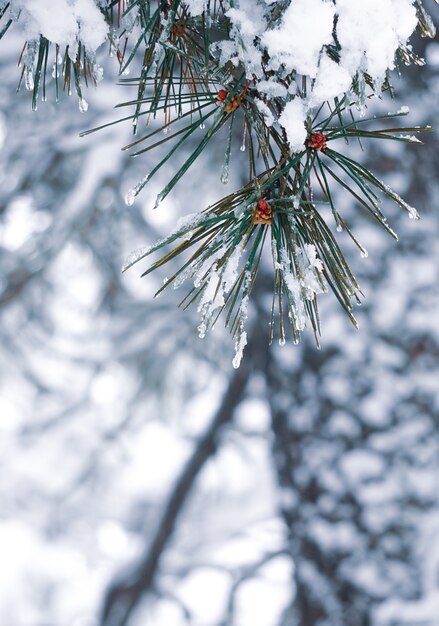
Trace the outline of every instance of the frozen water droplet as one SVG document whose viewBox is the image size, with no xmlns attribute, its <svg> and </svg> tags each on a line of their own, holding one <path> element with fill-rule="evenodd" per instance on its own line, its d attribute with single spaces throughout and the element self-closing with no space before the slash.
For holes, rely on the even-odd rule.
<svg viewBox="0 0 439 626">
<path fill-rule="evenodd" d="M 131 206 L 133 204 L 136 197 L 143 188 L 148 181 L 149 178 L 149 174 L 148 174 L 144 176 L 144 177 L 135 187 L 128 191 L 125 197 L 125 202 L 127 206 Z"/>
<path fill-rule="evenodd" d="M 420 217 L 417 211 L 414 207 L 408 206 L 407 207 L 409 218 L 412 219 L 419 220 L 420 218 Z"/>
<path fill-rule="evenodd" d="M 125 204 L 128 206 L 132 206 L 134 202 L 136 195 L 135 189 L 130 189 L 125 196 Z"/>
<path fill-rule="evenodd" d="M 368 251 L 366 249 L 362 248 L 361 249 L 361 257 L 364 258 L 368 258 L 369 254 L 368 256 Z"/>
<path fill-rule="evenodd" d="M 80 98 L 79 101 L 79 110 L 83 113 L 87 112 L 88 108 L 88 103 L 84 98 Z"/>
<path fill-rule="evenodd" d="M 124 75 L 129 75 L 130 73 L 130 68 L 126 68 L 122 73 Z"/>
<path fill-rule="evenodd" d="M 200 124 L 200 129 L 204 129 L 205 127 L 205 123 L 204 122 Z"/>
<path fill-rule="evenodd" d="M 338 224 L 336 228 L 337 232 L 342 232 L 343 228 L 342 228 L 341 224 Z"/>
<path fill-rule="evenodd" d="M 279 344 L 280 346 L 284 346 L 286 342 L 285 337 L 281 337 L 280 339 L 279 337 Z"/>
<path fill-rule="evenodd" d="M 243 143 L 240 148 L 241 153 L 242 152 L 245 152 L 246 151 L 246 147 L 244 143 Z"/>
<path fill-rule="evenodd" d="M 157 209 L 158 207 L 161 203 L 163 199 L 163 194 L 161 193 L 159 193 L 156 198 L 156 200 L 153 209 Z"/>
<path fill-rule="evenodd" d="M 229 172 L 228 168 L 225 168 L 222 173 L 220 178 L 221 182 L 221 183 L 226 184 L 229 182 Z"/>
</svg>

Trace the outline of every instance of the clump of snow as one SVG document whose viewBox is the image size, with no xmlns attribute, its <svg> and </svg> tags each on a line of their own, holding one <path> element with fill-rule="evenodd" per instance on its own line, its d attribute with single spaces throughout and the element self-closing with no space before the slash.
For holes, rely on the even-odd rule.
<svg viewBox="0 0 439 626">
<path fill-rule="evenodd" d="M 279 70 L 280 66 L 284 66 L 287 72 L 295 71 L 300 74 L 315 78 L 318 71 L 320 53 L 324 45 L 332 43 L 332 35 L 335 13 L 334 4 L 324 0 L 294 0 L 285 11 L 280 26 L 267 31 L 262 37 L 262 43 L 266 48 L 270 58 L 270 69 Z"/>
<path fill-rule="evenodd" d="M 237 0 L 224 12 L 231 25 L 230 38 L 212 46 L 218 52 L 221 65 L 232 63 L 243 68 L 263 100 L 258 106 L 270 126 L 273 122 L 267 104 L 275 98 L 284 100 L 284 106 L 278 120 L 287 133 L 292 152 L 302 150 L 305 137 L 303 122 L 308 112 L 335 98 L 351 92 L 354 79 L 358 78 L 359 104 L 364 98 L 365 72 L 371 77 L 378 93 L 389 70 L 394 69 L 397 49 L 405 47 L 418 22 L 414 0 L 302 0 L 296 0 L 279 9 L 275 1 L 259 0 Z M 188 4 L 196 16 L 201 12 L 202 0 L 193 0 Z M 307 78 L 307 90 L 302 89 L 302 78 Z M 330 53 L 330 46 L 340 57 L 336 59 Z M 275 4 L 277 10 L 269 9 Z M 273 21 L 273 12 L 278 16 Z"/>
<path fill-rule="evenodd" d="M 417 26 L 418 19 L 415 0 L 300 0 L 285 4 L 267 0 L 235 0 L 223 4 L 224 15 L 230 22 L 229 37 L 212 45 L 212 52 L 217 55 L 220 66 L 230 64 L 242 68 L 259 95 L 255 99 L 267 125 L 280 123 L 287 132 L 292 152 L 303 149 L 305 134 L 303 122 L 308 112 L 326 102 L 349 93 L 357 76 L 361 92 L 366 72 L 373 80 L 376 90 L 380 90 L 387 71 L 394 68 L 396 51 L 406 46 L 409 38 Z M 89 54 L 93 54 L 108 37 L 108 27 L 101 9 L 108 5 L 106 0 L 10 0 L 7 19 L 20 19 L 28 42 L 38 41 L 40 34 L 62 47 L 68 46 L 69 56 L 75 60 L 80 41 Z M 192 16 L 197 17 L 212 9 L 206 0 L 188 0 L 184 3 Z M 165 20 L 165 26 L 155 53 L 158 60 L 167 47 L 171 20 Z M 131 31 L 138 16 L 137 10 L 133 9 L 126 14 L 128 32 Z M 25 72 L 25 80 L 30 89 L 32 80 L 31 72 Z M 276 117 L 269 105 L 273 99 L 277 99 Z M 303 77 L 307 82 L 307 88 L 303 89 Z M 32 66 L 28 58 L 27 67 Z M 333 57 L 336 49 L 338 58 Z"/>
<path fill-rule="evenodd" d="M 259 78 L 263 77 L 262 66 L 262 55 L 255 43 L 256 39 L 259 38 L 266 27 L 266 23 L 262 4 L 253 0 L 240 0 L 239 7 L 234 6 L 228 9 L 225 13 L 231 24 L 230 40 L 218 43 L 218 48 L 221 52 L 221 64 L 225 64 L 230 61 L 237 66 L 242 63 L 246 69 L 247 76 L 252 79 L 255 75 Z"/>
<path fill-rule="evenodd" d="M 295 98 L 295 99 L 287 103 L 279 119 L 279 123 L 285 130 L 288 140 L 290 148 L 292 152 L 299 152 L 304 149 L 304 144 L 307 137 L 307 132 L 305 126 L 305 118 L 306 112 L 303 101 L 299 98 Z"/>
<path fill-rule="evenodd" d="M 50 0 L 12 0 L 10 9 L 20 20 L 24 28 L 26 38 L 29 40 L 38 39 L 41 34 L 50 41 L 63 47 L 69 46 L 69 56 L 75 60 L 79 41 L 83 44 L 88 52 L 94 53 L 101 44 L 108 38 L 108 26 L 101 11 L 93 0 L 58 0 L 54 2 Z"/>
<path fill-rule="evenodd" d="M 345 68 L 331 59 L 325 54 L 321 59 L 316 80 L 314 84 L 310 100 L 310 105 L 320 105 L 323 101 L 337 97 L 350 90 L 352 83 L 352 74 Z"/>
<path fill-rule="evenodd" d="M 256 100 L 256 105 L 258 109 L 262 114 L 264 118 L 265 124 L 269 127 L 273 125 L 274 121 L 274 117 L 272 112 L 268 105 L 264 103 L 264 102 L 260 100 Z"/>
<path fill-rule="evenodd" d="M 187 5 L 189 11 L 192 16 L 199 16 L 205 11 L 207 3 L 207 0 L 186 0 L 185 4 Z"/>
<path fill-rule="evenodd" d="M 415 29 L 418 22 L 413 0 L 356 0 L 337 0 L 337 37 L 341 47 L 341 65 L 353 76 L 360 70 L 367 71 L 375 81 L 383 81 L 387 69 L 394 69 L 395 53 L 398 47 L 405 44 Z"/>
</svg>

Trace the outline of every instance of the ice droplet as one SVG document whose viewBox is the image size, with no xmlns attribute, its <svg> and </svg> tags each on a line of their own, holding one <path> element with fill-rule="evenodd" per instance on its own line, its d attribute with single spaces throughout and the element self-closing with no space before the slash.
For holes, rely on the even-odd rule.
<svg viewBox="0 0 439 626">
<path fill-rule="evenodd" d="M 87 112 L 88 108 L 88 103 L 84 98 L 80 98 L 79 101 L 79 110 L 83 113 Z"/>
<path fill-rule="evenodd" d="M 136 195 L 135 189 L 132 189 L 128 191 L 125 196 L 125 204 L 128 206 L 132 206 L 134 202 Z"/>
<path fill-rule="evenodd" d="M 368 258 L 368 252 L 365 248 L 361 248 L 360 251 L 361 257 L 364 258 Z"/>
<path fill-rule="evenodd" d="M 284 346 L 286 342 L 285 337 L 281 337 L 280 339 L 279 337 L 279 344 L 280 346 Z"/>
<path fill-rule="evenodd" d="M 247 151 L 246 150 L 246 147 L 244 142 L 240 147 L 240 151 L 243 152 Z"/>
<path fill-rule="evenodd" d="M 157 195 L 155 203 L 153 207 L 153 209 L 157 209 L 161 203 L 163 199 L 163 194 L 162 192 Z"/>
<path fill-rule="evenodd" d="M 337 232 L 342 232 L 343 230 L 342 226 L 340 225 L 342 224 L 338 224 L 336 228 Z"/>
<path fill-rule="evenodd" d="M 416 209 L 415 208 L 408 205 L 406 207 L 408 212 L 409 218 L 412 219 L 419 220 L 420 218 L 420 217 Z"/>
<path fill-rule="evenodd" d="M 127 206 L 131 206 L 133 204 L 136 197 L 143 188 L 148 181 L 149 179 L 149 174 L 146 174 L 142 180 L 133 188 L 129 190 L 125 196 L 125 202 Z"/>
<path fill-rule="evenodd" d="M 203 123 L 205 122 L 201 123 L 199 127 L 201 128 L 199 129 L 205 129 L 205 123 Z"/>
<path fill-rule="evenodd" d="M 220 179 L 221 181 L 221 183 L 226 184 L 229 182 L 229 169 L 228 167 L 224 167 L 223 171 L 222 171 Z"/>
</svg>

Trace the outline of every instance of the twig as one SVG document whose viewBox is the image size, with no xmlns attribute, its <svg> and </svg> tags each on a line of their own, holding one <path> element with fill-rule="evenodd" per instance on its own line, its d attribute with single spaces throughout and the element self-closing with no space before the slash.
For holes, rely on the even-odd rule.
<svg viewBox="0 0 439 626">
<path fill-rule="evenodd" d="M 200 439 L 180 476 L 177 481 L 161 516 L 157 529 L 150 545 L 139 565 L 135 569 L 129 580 L 115 582 L 108 590 L 104 602 L 101 619 L 101 626 L 126 626 L 129 622 L 130 616 L 143 596 L 151 591 L 158 568 L 160 559 L 172 536 L 179 516 L 193 487 L 198 474 L 206 462 L 216 451 L 218 443 L 218 437 L 223 426 L 232 420 L 235 410 L 242 399 L 251 373 L 249 364 L 252 359 L 248 358 L 233 375 L 220 406 L 208 429 Z"/>
</svg>

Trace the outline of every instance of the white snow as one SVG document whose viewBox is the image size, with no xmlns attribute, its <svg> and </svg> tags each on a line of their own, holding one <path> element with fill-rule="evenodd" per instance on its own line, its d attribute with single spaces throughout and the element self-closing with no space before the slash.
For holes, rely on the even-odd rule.
<svg viewBox="0 0 439 626">
<path fill-rule="evenodd" d="M 39 38 L 40 34 L 47 38 L 48 40 L 61 46 L 69 46 L 69 53 L 71 58 L 75 58 L 79 39 L 88 51 L 94 53 L 101 44 L 106 40 L 108 33 L 108 28 L 103 15 L 93 0 L 58 0 L 54 2 L 50 0 L 12 0 L 11 6 L 14 11 L 20 11 L 20 21 L 24 26 L 26 38 L 30 40 Z"/>
<path fill-rule="evenodd" d="M 310 100 L 310 105 L 320 105 L 322 101 L 340 96 L 345 92 L 349 92 L 352 82 L 352 75 L 348 70 L 325 55 L 321 59 L 316 80 L 314 84 L 312 94 Z"/>
<path fill-rule="evenodd" d="M 304 122 L 305 114 L 304 102 L 299 98 L 295 98 L 295 99 L 287 103 L 279 119 L 280 125 L 285 129 L 287 136 L 290 148 L 292 152 L 299 152 L 304 149 L 304 144 L 307 137 L 307 133 Z"/>
<path fill-rule="evenodd" d="M 355 0 L 337 0 L 338 21 L 337 26 L 337 36 L 341 46 L 341 64 L 353 77 L 358 70 L 367 71 L 375 81 L 383 81 L 387 68 L 394 69 L 395 51 L 400 45 L 404 45 L 416 27 L 417 23 L 416 11 L 412 0 Z"/>
<path fill-rule="evenodd" d="M 220 65 L 232 64 L 243 69 L 261 96 L 256 102 L 268 126 L 278 122 L 286 130 L 292 152 L 301 150 L 306 136 L 304 121 L 307 114 L 325 102 L 350 93 L 354 78 L 358 76 L 360 84 L 364 84 L 363 74 L 367 72 L 371 76 L 378 94 L 388 69 L 394 69 L 397 48 L 406 46 L 418 22 L 414 0 L 295 0 L 286 7 L 271 0 L 235 0 L 224 4 L 224 15 L 230 22 L 230 37 L 212 45 L 212 50 L 217 52 Z M 75 59 L 79 40 L 92 55 L 108 38 L 108 26 L 100 9 L 106 3 L 100 0 L 12 0 L 8 11 L 11 18 L 20 20 L 24 27 L 26 39 L 30 42 L 38 40 L 40 34 L 63 47 L 68 46 L 70 58 Z M 205 0 L 188 0 L 185 4 L 193 16 L 200 16 L 209 6 Z M 281 109 L 276 119 L 268 105 L 275 98 L 281 101 Z M 339 61 L 329 56 L 328 46 L 339 47 Z M 137 13 L 131 10 L 129 29 L 133 29 Z M 32 71 L 26 71 L 25 79 L 31 88 Z M 303 91 L 302 77 L 307 79 L 307 90 Z M 31 67 L 35 57 L 27 59 L 27 65 Z M 277 9 L 279 17 L 273 21 L 272 15 Z M 163 51 L 159 45 L 156 52 L 159 58 Z M 167 44 L 166 35 L 161 43 Z M 126 201 L 132 202 L 132 195 Z"/>
<path fill-rule="evenodd" d="M 265 33 L 262 38 L 262 43 L 266 47 L 271 60 L 270 65 L 271 69 L 278 70 L 281 65 L 285 66 L 287 72 L 296 71 L 300 74 L 309 76 L 313 78 L 317 75 L 320 54 L 323 46 L 332 42 L 332 34 L 335 11 L 334 5 L 326 0 L 295 0 L 285 11 L 281 25 Z"/>
</svg>

